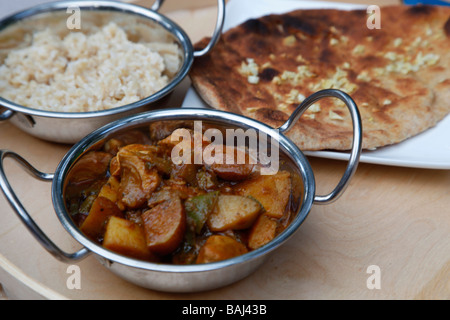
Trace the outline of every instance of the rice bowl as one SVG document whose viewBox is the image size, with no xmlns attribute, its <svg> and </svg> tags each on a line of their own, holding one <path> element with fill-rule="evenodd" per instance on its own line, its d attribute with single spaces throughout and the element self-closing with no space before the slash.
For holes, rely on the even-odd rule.
<svg viewBox="0 0 450 320">
<path fill-rule="evenodd" d="M 26 44 L 8 51 L 3 63 L 0 67 L 0 96 L 23 106 L 43 110 L 61 112 L 87 112 L 105 110 L 133 103 L 150 96 L 165 87 L 180 68 L 182 61 L 182 55 L 178 44 L 168 37 L 163 35 L 164 30 L 150 27 L 131 20 L 128 25 L 136 25 L 149 35 L 145 41 L 131 41 L 126 29 L 120 26 L 114 20 L 105 25 L 95 28 L 91 26 L 84 29 L 94 29 L 91 33 L 74 31 L 61 35 L 61 30 L 46 28 L 26 35 L 24 40 Z"/>
<path fill-rule="evenodd" d="M 134 43 L 164 42 L 177 44 L 180 51 L 181 63 L 176 73 L 171 76 L 168 84 L 157 92 L 138 101 L 110 109 L 85 112 L 63 112 L 43 110 L 32 107 L 23 106 L 0 95 L 0 122 L 8 120 L 19 129 L 35 137 L 52 142 L 72 144 L 78 141 L 94 130 L 110 122 L 132 114 L 139 113 L 157 108 L 167 108 L 165 98 L 169 96 L 186 77 L 192 66 L 194 58 L 205 55 L 211 51 L 220 38 L 225 18 L 225 0 L 217 0 L 218 6 L 218 13 L 216 25 L 211 40 L 205 48 L 195 50 L 191 41 L 185 31 L 177 24 L 165 16 L 157 12 L 163 0 L 159 0 L 149 9 L 136 5 L 113 1 L 61 1 L 45 3 L 17 13 L 0 20 L 0 64 L 3 64 L 9 53 L 13 49 L 20 49 L 30 45 L 30 34 L 50 28 L 52 31 L 56 31 L 62 40 L 69 32 L 66 22 L 68 18 L 67 10 L 70 6 L 80 8 L 82 20 L 81 32 L 86 32 L 92 27 L 91 32 L 97 32 L 102 27 L 113 21 L 127 32 L 128 40 Z M 129 19 L 137 21 L 139 23 L 132 23 Z M 166 51 L 162 47 L 161 54 Z M 111 15 L 116 16 L 112 20 Z"/>
</svg>

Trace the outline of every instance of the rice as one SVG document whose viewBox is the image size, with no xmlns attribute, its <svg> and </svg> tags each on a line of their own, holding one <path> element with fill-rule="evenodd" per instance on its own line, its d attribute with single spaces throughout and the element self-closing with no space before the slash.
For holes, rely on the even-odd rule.
<svg viewBox="0 0 450 320">
<path fill-rule="evenodd" d="M 72 32 L 62 37 L 49 28 L 35 32 L 32 36 L 31 45 L 11 50 L 0 67 L 0 96 L 17 104 L 36 109 L 61 112 L 84 112 L 104 110 L 129 104 L 150 96 L 167 85 L 180 66 L 181 62 L 179 46 L 175 43 L 163 43 L 159 42 L 139 43 L 130 41 L 124 29 L 112 22 L 89 35 L 79 32 Z"/>
</svg>

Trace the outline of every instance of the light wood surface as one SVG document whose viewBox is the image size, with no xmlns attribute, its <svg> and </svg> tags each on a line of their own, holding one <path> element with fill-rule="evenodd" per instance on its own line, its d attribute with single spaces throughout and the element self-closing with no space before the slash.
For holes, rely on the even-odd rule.
<svg viewBox="0 0 450 320">
<path fill-rule="evenodd" d="M 103 268 L 92 255 L 77 264 L 81 271 L 81 289 L 68 289 L 66 282 L 68 278 L 67 265 L 56 260 L 42 248 L 21 223 L 4 199 L 0 195 L 0 283 L 4 290 L 0 295 L 0 299 L 247 299 L 450 299 L 450 171 L 394 167 L 361 163 L 345 194 L 334 204 L 313 207 L 308 218 L 292 238 L 272 255 L 266 264 L 249 277 L 231 286 L 208 292 L 192 294 L 173 294 L 156 292 L 135 286 L 119 278 Z M 6 166 L 10 180 L 17 193 L 36 221 L 53 241 L 66 251 L 78 250 L 79 246 L 62 227 L 53 210 L 50 192 L 51 184 L 33 179 L 11 160 Z M 0 124 L 0 149 L 10 149 L 21 155 L 42 171 L 52 173 L 69 147 L 39 140 L 24 133 L 6 121 Z M 214 0 L 183 1 L 167 0 L 167 4 L 176 2 L 184 7 L 168 7 L 166 14 L 185 28 L 194 41 L 211 33 L 215 20 Z M 331 189 L 343 173 L 346 164 L 341 161 L 310 158 L 317 181 L 318 193 L 325 193 Z M 379 267 L 381 288 L 369 289 L 366 283 L 371 275 L 366 270 L 374 265 Z M 178 106 L 189 83 L 185 82 L 176 92 L 170 103 Z M 369 2 L 382 5 L 397 2 L 385 0 Z M 368 1 L 352 1 L 360 4 Z"/>
</svg>

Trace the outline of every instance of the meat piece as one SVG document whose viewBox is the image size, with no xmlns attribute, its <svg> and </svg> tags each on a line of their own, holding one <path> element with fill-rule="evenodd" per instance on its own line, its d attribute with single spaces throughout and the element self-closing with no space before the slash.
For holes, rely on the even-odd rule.
<svg viewBox="0 0 450 320">
<path fill-rule="evenodd" d="M 74 186 L 92 184 L 98 180 L 104 178 L 108 169 L 112 157 L 109 153 L 98 151 L 91 151 L 86 153 L 82 158 L 78 160 L 70 171 L 68 178 L 69 184 Z"/>
<path fill-rule="evenodd" d="M 210 170 L 211 170 L 220 178 L 231 181 L 241 181 L 249 178 L 252 173 L 255 166 L 256 161 L 253 161 L 249 154 L 243 149 L 230 146 L 225 146 L 223 149 L 222 147 L 216 148 L 219 154 L 214 154 L 211 159 L 213 163 L 209 165 Z M 209 161 L 206 157 L 206 151 L 205 154 L 205 161 Z"/>
<path fill-rule="evenodd" d="M 120 188 L 119 189 L 122 203 L 129 208 L 134 209 L 144 206 L 147 202 L 147 200 L 156 189 L 161 182 L 161 178 L 158 173 L 157 169 L 148 164 L 146 160 L 146 155 L 149 153 L 154 152 L 154 147 L 141 145 L 129 145 L 119 150 L 117 155 L 121 174 Z"/>
</svg>

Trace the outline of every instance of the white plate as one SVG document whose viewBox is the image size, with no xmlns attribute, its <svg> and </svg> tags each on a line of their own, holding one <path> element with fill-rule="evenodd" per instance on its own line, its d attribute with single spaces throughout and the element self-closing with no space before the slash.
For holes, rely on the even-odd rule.
<svg viewBox="0 0 450 320">
<path fill-rule="evenodd" d="M 362 151 L 360 162 L 397 166 L 436 169 L 450 169 L 450 114 L 435 126 L 422 133 L 397 144 L 385 147 L 372 151 Z M 313 1 L 281 0 L 230 0 L 227 5 L 226 12 L 226 18 L 224 28 L 225 31 L 251 18 L 256 18 L 273 13 L 284 13 L 296 9 L 331 8 L 346 10 L 361 8 L 366 8 L 367 6 L 329 2 Z M 208 107 L 206 103 L 199 97 L 193 88 L 189 89 L 182 105 L 184 107 Z M 309 152 L 303 152 L 307 155 L 332 159 L 347 160 L 350 155 L 346 152 L 320 151 Z"/>
</svg>

